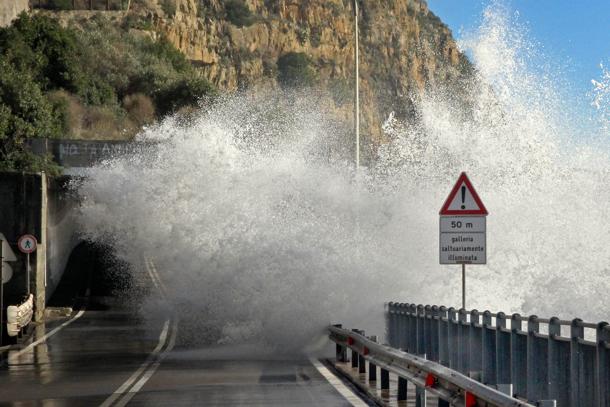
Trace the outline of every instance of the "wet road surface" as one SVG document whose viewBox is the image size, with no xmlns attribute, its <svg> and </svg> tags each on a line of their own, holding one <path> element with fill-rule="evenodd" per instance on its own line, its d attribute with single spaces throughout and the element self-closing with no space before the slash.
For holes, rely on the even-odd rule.
<svg viewBox="0 0 610 407">
<path fill-rule="evenodd" d="M 131 307 L 121 305 L 108 298 L 90 298 L 90 304 L 83 313 L 74 312 L 71 318 L 48 323 L 37 327 L 36 340 L 53 333 L 39 344 L 5 354 L 0 371 L 0 406 L 175 406 L 203 405 L 208 406 L 313 406 L 347 406 L 353 405 L 334 388 L 306 358 L 266 360 L 257 360 L 257 350 L 248 348 L 236 349 L 225 347 L 190 346 L 181 340 L 180 323 L 169 315 L 154 313 L 145 320 Z"/>
</svg>

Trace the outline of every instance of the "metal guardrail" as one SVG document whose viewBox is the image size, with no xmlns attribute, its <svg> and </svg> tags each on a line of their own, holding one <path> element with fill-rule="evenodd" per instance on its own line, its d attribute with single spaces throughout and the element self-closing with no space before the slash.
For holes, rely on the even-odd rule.
<svg viewBox="0 0 610 407">
<path fill-rule="evenodd" d="M 533 407 L 532 405 L 513 398 L 436 362 L 379 344 L 366 337 L 358 330 L 349 331 L 337 325 L 329 327 L 330 337 L 337 345 L 337 360 L 342 361 L 347 361 L 346 348 L 352 349 L 352 367 L 358 367 L 360 373 L 366 373 L 366 362 L 368 362 L 369 380 L 376 380 L 377 367 L 380 369 L 381 383 L 381 389 L 389 389 L 390 383 L 389 374 L 392 373 L 398 376 L 398 401 L 405 401 L 407 397 L 407 386 L 409 381 L 415 385 L 418 399 L 418 405 L 425 405 L 426 392 L 438 396 L 438 407 L 452 406 L 461 407 L 485 406 L 496 407 Z"/>
<path fill-rule="evenodd" d="M 555 317 L 548 319 L 533 316 L 526 317 L 516 314 L 508 316 L 503 313 L 480 312 L 471 310 L 401 303 L 389 303 L 386 310 L 388 341 L 391 346 L 416 355 L 426 355 L 426 359 L 478 380 L 484 384 L 506 389 L 514 396 L 538 405 L 555 405 L 559 407 L 610 407 L 610 327 L 606 322 L 588 323 L 578 319 L 567 321 Z"/>
</svg>

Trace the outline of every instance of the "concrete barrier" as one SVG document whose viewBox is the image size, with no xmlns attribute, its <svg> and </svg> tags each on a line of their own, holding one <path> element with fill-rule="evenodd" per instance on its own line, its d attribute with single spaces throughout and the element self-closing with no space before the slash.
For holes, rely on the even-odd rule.
<svg viewBox="0 0 610 407">
<path fill-rule="evenodd" d="M 33 315 L 34 303 L 32 294 L 30 294 L 25 302 L 19 305 L 7 307 L 7 334 L 12 337 L 18 335 L 20 331 L 24 328 L 31 322 Z"/>
</svg>

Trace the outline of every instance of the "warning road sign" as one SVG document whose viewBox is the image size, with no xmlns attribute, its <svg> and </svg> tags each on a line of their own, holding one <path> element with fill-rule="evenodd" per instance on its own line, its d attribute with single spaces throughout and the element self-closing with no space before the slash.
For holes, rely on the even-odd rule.
<svg viewBox="0 0 610 407">
<path fill-rule="evenodd" d="M 488 212 L 466 174 L 462 172 L 446 200 L 440 212 L 440 227 L 439 244 L 440 264 L 486 264 L 486 216 Z"/>
<path fill-rule="evenodd" d="M 465 172 L 461 173 L 461 174 L 441 209 L 440 215 L 444 216 L 453 215 L 476 215 L 485 216 L 489 214 L 471 183 Z"/>
<path fill-rule="evenodd" d="M 442 207 L 440 211 L 440 225 L 439 242 L 440 264 L 461 264 L 462 272 L 462 308 L 466 308 L 466 264 L 486 264 L 486 217 L 488 213 L 485 207 L 467 176 L 466 173 L 462 172 Z"/>
</svg>

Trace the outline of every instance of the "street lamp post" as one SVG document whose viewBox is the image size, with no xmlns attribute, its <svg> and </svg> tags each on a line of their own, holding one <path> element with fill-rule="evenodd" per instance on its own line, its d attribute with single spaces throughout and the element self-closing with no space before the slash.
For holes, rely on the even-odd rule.
<svg viewBox="0 0 610 407">
<path fill-rule="evenodd" d="M 358 0 L 354 0 L 354 8 L 355 14 L 354 18 L 355 32 L 355 92 L 354 121 L 356 141 L 356 168 L 358 169 L 360 165 L 360 133 L 359 102 L 359 34 L 358 23 L 359 17 L 358 4 Z"/>
</svg>

